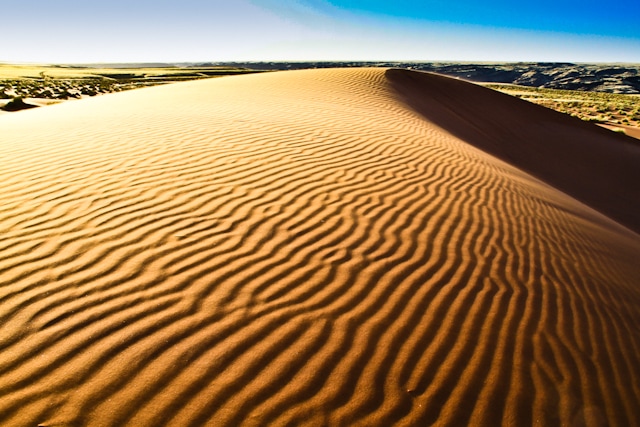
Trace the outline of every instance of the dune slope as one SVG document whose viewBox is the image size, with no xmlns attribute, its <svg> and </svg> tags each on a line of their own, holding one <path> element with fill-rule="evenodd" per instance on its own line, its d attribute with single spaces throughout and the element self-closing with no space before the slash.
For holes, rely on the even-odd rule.
<svg viewBox="0 0 640 427">
<path fill-rule="evenodd" d="M 516 167 L 478 149 L 472 136 L 425 118 L 424 101 L 429 95 L 424 77 L 401 82 L 382 68 L 283 72 L 184 83 L 118 94 L 0 117 L 0 397 L 0 424 L 61 426 L 410 425 L 640 425 L 640 264 L 640 235 L 521 170 L 535 170 L 535 164 Z M 451 80 L 451 91 L 463 93 L 468 87 Z M 447 103 L 452 115 L 464 106 Z M 509 154 L 527 142 L 525 134 Z"/>
<path fill-rule="evenodd" d="M 427 118 L 462 139 L 531 173 L 563 191 L 597 209 L 635 231 L 640 232 L 640 145 L 630 137 L 612 132 L 561 113 L 551 112 L 546 108 L 476 85 L 439 75 L 396 69 L 387 71 L 387 76 L 406 102 Z"/>
</svg>

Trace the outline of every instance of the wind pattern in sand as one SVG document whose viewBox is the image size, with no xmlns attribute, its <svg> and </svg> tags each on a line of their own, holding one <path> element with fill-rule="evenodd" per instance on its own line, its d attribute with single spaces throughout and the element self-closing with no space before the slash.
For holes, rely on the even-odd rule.
<svg viewBox="0 0 640 427">
<path fill-rule="evenodd" d="M 479 150 L 425 119 L 402 102 L 381 68 L 282 72 L 208 80 L 140 90 L 0 117 L 0 424 L 4 426 L 45 426 L 430 425 L 640 425 L 640 236 L 527 174 Z"/>
</svg>

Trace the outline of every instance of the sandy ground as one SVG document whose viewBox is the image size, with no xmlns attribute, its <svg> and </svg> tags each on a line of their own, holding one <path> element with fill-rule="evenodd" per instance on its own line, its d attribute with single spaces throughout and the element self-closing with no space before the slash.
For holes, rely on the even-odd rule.
<svg viewBox="0 0 640 427">
<path fill-rule="evenodd" d="M 624 132 L 624 134 L 637 139 L 640 139 L 640 128 L 632 126 L 628 126 L 619 124 L 602 124 L 601 126 L 610 130 L 620 132 Z"/>
<path fill-rule="evenodd" d="M 636 168 L 640 149 L 629 138 L 469 83 L 406 71 L 377 69 L 343 69 L 281 72 L 190 82 L 105 96 L 0 117 L 0 380 L 0 424 L 4 426 L 46 426 L 429 425 L 599 425 L 640 426 L 640 264 L 640 220 L 617 200 L 638 200 Z"/>
</svg>

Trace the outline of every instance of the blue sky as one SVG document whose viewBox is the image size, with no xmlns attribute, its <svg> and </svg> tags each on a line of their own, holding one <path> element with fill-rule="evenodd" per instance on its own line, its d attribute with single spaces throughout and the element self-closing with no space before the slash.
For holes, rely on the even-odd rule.
<svg viewBox="0 0 640 427">
<path fill-rule="evenodd" d="M 0 39 L 0 61 L 69 63 L 74 62 L 99 62 L 327 60 L 402 60 L 630 62 L 640 63 L 640 0 L 600 1 L 539 0 L 535 2 L 450 0 L 408 1 L 404 0 L 112 0 L 105 2 L 82 0 L 0 0 L 4 20 L 0 29 L 4 34 Z"/>
</svg>

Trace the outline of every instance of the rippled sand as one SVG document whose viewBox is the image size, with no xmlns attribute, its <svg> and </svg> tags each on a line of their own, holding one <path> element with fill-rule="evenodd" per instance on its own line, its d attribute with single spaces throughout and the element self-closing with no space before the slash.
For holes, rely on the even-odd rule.
<svg viewBox="0 0 640 427">
<path fill-rule="evenodd" d="M 623 137 L 468 83 L 426 74 L 384 69 L 340 69 L 280 72 L 183 83 L 101 97 L 0 117 L 0 420 L 2 426 L 45 426 L 428 425 L 640 425 L 640 246 L 637 181 L 625 182 L 639 173 L 627 169 L 640 159 L 640 151 Z M 575 165 L 559 162 L 577 146 Z"/>
</svg>

